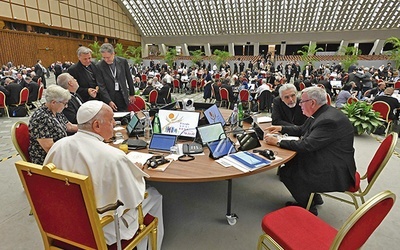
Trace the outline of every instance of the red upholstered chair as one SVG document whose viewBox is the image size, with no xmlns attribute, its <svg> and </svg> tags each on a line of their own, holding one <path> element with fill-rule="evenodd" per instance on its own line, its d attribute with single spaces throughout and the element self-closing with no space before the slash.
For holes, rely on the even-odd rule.
<svg viewBox="0 0 400 250">
<path fill-rule="evenodd" d="M 45 86 L 41 85 L 38 90 L 38 93 L 37 100 L 34 101 L 35 106 L 38 108 L 42 105 L 41 100 L 43 95 L 44 87 Z"/>
<path fill-rule="evenodd" d="M 141 81 L 147 83 L 147 75 L 146 74 L 142 74 L 141 77 Z"/>
<path fill-rule="evenodd" d="M 13 144 L 15 148 L 21 157 L 24 161 L 31 162 L 31 161 L 28 150 L 30 144 L 29 135 L 29 130 L 28 126 L 25 122 L 21 121 L 17 121 L 19 122 L 14 123 L 11 129 L 11 136 Z"/>
<path fill-rule="evenodd" d="M 242 103 L 242 104 L 245 108 L 246 106 L 249 111 L 250 109 L 250 94 L 249 90 L 245 89 L 241 89 L 239 92 L 239 98 L 241 99 L 239 99 Z"/>
<path fill-rule="evenodd" d="M 90 177 L 69 172 L 57 169 L 52 163 L 43 166 L 23 161 L 19 161 L 15 163 L 19 176 L 24 188 L 43 239 L 45 249 L 117 249 L 116 243 L 110 246 L 106 245 L 104 234 L 102 228 L 113 221 L 112 215 L 104 215 L 101 220 L 97 211 L 92 182 Z M 147 236 L 150 236 L 151 244 L 153 250 L 157 249 L 157 231 L 158 219 L 148 214 L 143 216 L 141 204 L 137 207 L 139 228 L 133 239 L 121 241 L 123 249 L 132 249 L 143 239 Z"/>
<path fill-rule="evenodd" d="M 229 93 L 227 89 L 225 88 L 220 88 L 220 93 L 221 103 L 220 108 L 224 102 L 226 106 L 229 110 L 231 100 L 229 98 Z"/>
<path fill-rule="evenodd" d="M 305 249 L 309 250 L 340 249 L 357 249 L 361 248 L 390 211 L 394 204 L 396 197 L 391 191 L 384 191 L 374 196 L 351 214 L 341 228 L 337 230 L 322 220 L 303 208 L 295 206 L 285 207 L 265 215 L 261 224 L 264 234 L 259 237 L 258 246 L 259 250 L 263 248 L 268 249 L 273 245 L 273 249 L 297 249 L 301 250 Z"/>
<path fill-rule="evenodd" d="M 300 90 L 301 91 L 305 88 L 307 87 L 305 86 L 304 82 L 300 82 L 299 84 Z"/>
<path fill-rule="evenodd" d="M 180 83 L 178 79 L 174 79 L 173 82 L 173 90 L 174 94 L 176 92 L 180 93 Z"/>
<path fill-rule="evenodd" d="M 44 85 L 42 83 L 42 79 L 40 76 L 37 81 L 39 87 Z"/>
<path fill-rule="evenodd" d="M 327 92 L 326 95 L 327 105 L 331 106 L 331 97 Z"/>
<path fill-rule="evenodd" d="M 19 106 L 24 105 L 29 114 L 29 106 L 27 104 L 29 96 L 29 89 L 25 87 L 20 91 L 20 95 L 19 102 L 15 104 L 11 104 L 14 106 Z"/>
<path fill-rule="evenodd" d="M 3 109 L 5 113 L 9 118 L 8 106 L 7 108 L 6 101 L 6 95 L 2 92 L 0 90 L 0 109 Z"/>
<path fill-rule="evenodd" d="M 387 135 L 388 134 L 391 127 L 392 121 L 389 117 L 389 115 L 391 111 L 390 105 L 387 103 L 383 101 L 377 101 L 372 103 L 372 109 L 375 111 L 380 113 L 380 117 L 386 122 L 387 126 L 385 131 L 385 135 Z"/>
<path fill-rule="evenodd" d="M 192 79 L 190 82 L 190 84 L 192 91 L 196 91 L 196 93 L 198 88 L 197 84 L 197 80 L 196 79 Z"/>
<path fill-rule="evenodd" d="M 148 101 L 151 105 L 156 105 L 156 104 L 158 97 L 158 91 L 156 89 L 152 89 L 154 90 L 151 90 L 149 94 Z"/>
<path fill-rule="evenodd" d="M 138 112 L 136 111 L 145 110 L 146 108 L 146 103 L 144 99 L 141 96 L 135 95 L 135 102 L 128 105 L 128 110 L 131 111 Z"/>
<path fill-rule="evenodd" d="M 369 192 L 373 186 L 373 185 L 386 165 L 393 153 L 398 139 L 398 133 L 392 132 L 383 140 L 375 153 L 368 166 L 366 173 L 361 177 L 357 171 L 355 175 L 356 182 L 354 186 L 349 188 L 350 189 L 344 192 L 344 193 L 350 196 L 352 200 L 345 199 L 341 197 L 336 196 L 330 193 L 321 193 L 322 195 L 350 204 L 354 205 L 356 209 L 360 206 L 357 199 L 361 199 L 361 204 L 365 203 L 365 197 Z M 308 204 L 307 209 L 311 206 L 314 194 L 311 194 Z"/>
<path fill-rule="evenodd" d="M 347 101 L 348 104 L 352 104 L 354 102 L 358 102 L 359 100 L 355 97 L 352 96 L 348 98 Z"/>
<path fill-rule="evenodd" d="M 394 84 L 394 89 L 400 89 L 400 81 L 396 81 Z"/>
</svg>

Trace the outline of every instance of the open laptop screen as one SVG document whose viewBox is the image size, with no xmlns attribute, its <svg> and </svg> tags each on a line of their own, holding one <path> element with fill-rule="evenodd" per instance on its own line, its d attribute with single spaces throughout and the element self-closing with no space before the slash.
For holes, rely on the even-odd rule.
<svg viewBox="0 0 400 250">
<path fill-rule="evenodd" d="M 198 132 L 203 144 L 204 145 L 209 142 L 215 141 L 226 138 L 226 136 L 223 127 L 221 123 L 215 123 L 213 124 L 212 124 L 201 126 L 197 128 Z"/>
<path fill-rule="evenodd" d="M 225 121 L 220 111 L 216 105 L 215 104 L 209 108 L 208 109 L 204 111 L 204 116 L 205 114 L 206 118 L 210 124 L 218 123 L 218 122 L 222 124 L 223 127 L 225 125 Z"/>
<path fill-rule="evenodd" d="M 149 145 L 149 150 L 152 151 L 150 150 L 165 152 L 169 152 L 171 147 L 175 145 L 176 140 L 176 136 L 175 135 L 159 134 L 153 134 Z"/>
<path fill-rule="evenodd" d="M 196 112 L 185 111 L 169 110 L 159 110 L 158 116 L 160 121 L 161 131 L 162 134 L 168 134 L 186 137 L 195 138 L 196 136 L 196 128 L 198 124 L 200 113 Z"/>
</svg>

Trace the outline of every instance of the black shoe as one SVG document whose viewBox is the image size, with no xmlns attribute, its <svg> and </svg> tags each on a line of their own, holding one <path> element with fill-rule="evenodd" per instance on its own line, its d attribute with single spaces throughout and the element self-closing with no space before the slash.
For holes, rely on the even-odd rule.
<svg viewBox="0 0 400 250">
<path fill-rule="evenodd" d="M 324 202 L 320 194 L 315 194 L 313 200 L 313 204 L 316 205 L 322 205 Z"/>
</svg>

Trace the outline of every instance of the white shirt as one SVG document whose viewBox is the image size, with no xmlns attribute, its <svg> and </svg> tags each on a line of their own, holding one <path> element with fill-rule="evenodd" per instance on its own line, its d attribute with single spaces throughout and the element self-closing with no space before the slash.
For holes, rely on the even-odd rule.
<svg viewBox="0 0 400 250">
<path fill-rule="evenodd" d="M 102 137 L 96 134 L 90 132 L 79 130 L 76 134 L 62 139 L 58 141 L 52 146 L 45 159 L 44 165 L 51 162 L 59 169 L 90 176 L 92 180 L 97 208 L 102 207 L 108 204 L 115 203 L 119 198 L 125 205 L 118 208 L 118 214 L 122 216 L 124 209 L 132 209 L 120 219 L 120 227 L 121 239 L 131 239 L 138 228 L 136 207 L 143 201 L 145 190 L 145 181 L 143 177 L 148 175 L 142 171 L 131 161 L 127 157 L 124 152 L 118 149 L 104 143 Z M 112 244 L 116 242 L 114 223 L 110 223 L 103 228 L 107 244 Z M 128 229 L 124 224 L 124 220 L 129 224 Z M 100 216 L 102 217 L 108 214 L 106 213 Z M 111 211 L 108 215 L 113 215 Z"/>
</svg>

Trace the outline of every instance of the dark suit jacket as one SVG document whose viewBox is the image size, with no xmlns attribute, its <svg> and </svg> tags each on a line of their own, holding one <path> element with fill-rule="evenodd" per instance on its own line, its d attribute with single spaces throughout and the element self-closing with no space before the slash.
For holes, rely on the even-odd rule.
<svg viewBox="0 0 400 250">
<path fill-rule="evenodd" d="M 79 85 L 77 92 L 85 103 L 87 100 L 93 99 L 88 93 L 88 89 L 91 88 L 95 88 L 100 85 L 98 83 L 103 81 L 101 73 L 97 67 L 93 63 L 90 65 L 91 71 L 92 69 L 92 74 L 87 71 L 85 66 L 80 62 L 78 62 L 68 68 L 67 72 L 74 77 L 77 81 Z M 96 98 L 96 99 L 100 99 L 101 97 L 101 92 Z"/>
<path fill-rule="evenodd" d="M 39 87 L 38 83 L 31 81 L 28 85 L 27 83 L 27 87 L 29 90 L 29 94 L 28 103 L 30 104 L 35 101 L 37 100 L 38 95 L 38 91 Z"/>
<path fill-rule="evenodd" d="M 119 84 L 120 92 L 121 90 L 125 102 L 128 107 L 129 101 L 129 96 L 134 96 L 134 88 L 132 76 L 129 67 L 127 60 L 121 57 L 115 56 L 116 69 L 117 73 L 117 80 Z M 97 63 L 98 68 L 101 72 L 103 80 L 103 82 L 99 83 L 100 90 L 102 99 L 105 103 L 109 104 L 111 101 L 115 102 L 116 95 L 115 86 L 115 81 L 109 66 L 105 61 L 101 60 L 101 61 Z"/>
<path fill-rule="evenodd" d="M 172 90 L 172 86 L 170 84 L 166 83 L 165 83 L 163 87 L 159 90 L 158 89 L 158 94 L 157 103 L 166 104 L 171 103 L 171 94 L 170 94 Z"/>
<path fill-rule="evenodd" d="M 299 188 L 302 188 L 310 192 L 346 191 L 354 182 L 356 168 L 355 164 L 353 143 L 354 139 L 354 129 L 348 118 L 339 110 L 327 105 L 323 105 L 301 126 L 283 126 L 281 133 L 302 137 L 300 140 L 282 140 L 279 145 L 283 148 L 293 150 L 297 152 L 296 156 L 285 165 Z"/>
<path fill-rule="evenodd" d="M 76 115 L 79 108 L 81 106 L 79 102 L 76 98 L 78 98 L 82 101 L 81 97 L 77 93 L 75 98 L 71 92 L 71 98 L 68 102 L 68 106 L 63 109 L 63 113 L 72 124 L 77 124 L 77 122 Z"/>
<path fill-rule="evenodd" d="M 290 108 L 283 102 L 279 96 L 273 99 L 272 119 L 272 125 L 282 125 L 286 126 L 295 125 L 300 125 L 304 124 L 304 123 L 307 118 L 302 112 L 301 108 L 299 104 L 299 100 L 297 100 L 297 104 L 294 108 Z"/>
<path fill-rule="evenodd" d="M 4 87 L 9 91 L 9 94 L 6 99 L 6 104 L 8 105 L 17 104 L 19 101 L 20 96 L 20 92 L 22 89 L 21 85 L 15 82 L 11 82 L 11 83 Z"/>
</svg>

